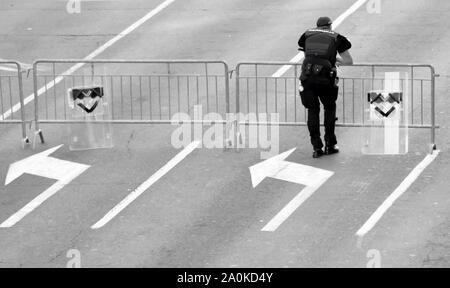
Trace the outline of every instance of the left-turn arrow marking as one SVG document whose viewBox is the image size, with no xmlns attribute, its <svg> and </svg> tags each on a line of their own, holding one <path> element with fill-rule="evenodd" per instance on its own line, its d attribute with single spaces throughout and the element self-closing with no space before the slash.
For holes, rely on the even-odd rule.
<svg viewBox="0 0 450 288">
<path fill-rule="evenodd" d="M 334 172 L 300 164 L 285 161 L 286 158 L 295 151 L 295 148 L 290 150 L 259 163 L 249 168 L 251 174 L 252 184 L 254 188 L 263 181 L 267 177 L 299 184 L 307 186 L 278 213 L 261 231 L 273 232 L 318 189 L 334 174 Z"/>
<path fill-rule="evenodd" d="M 22 160 L 10 165 L 10 167 L 5 182 L 6 186 L 24 174 L 28 174 L 58 180 L 55 184 L 42 193 L 0 225 L 0 228 L 10 228 L 38 207 L 44 202 L 88 169 L 90 166 L 58 159 L 49 156 L 64 145 L 60 145 Z"/>
</svg>

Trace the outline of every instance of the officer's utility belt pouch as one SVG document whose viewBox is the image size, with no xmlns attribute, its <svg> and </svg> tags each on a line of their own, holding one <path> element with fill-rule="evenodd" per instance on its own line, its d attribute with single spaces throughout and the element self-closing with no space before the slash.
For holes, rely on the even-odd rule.
<svg viewBox="0 0 450 288">
<path fill-rule="evenodd" d="M 302 67 L 302 79 L 312 78 L 313 82 L 317 82 L 316 80 L 321 83 L 326 84 L 325 82 L 330 83 L 328 82 L 336 77 L 336 73 L 333 73 L 333 68 L 331 62 L 327 60 L 318 58 L 309 58 L 309 57 L 304 60 Z"/>
</svg>

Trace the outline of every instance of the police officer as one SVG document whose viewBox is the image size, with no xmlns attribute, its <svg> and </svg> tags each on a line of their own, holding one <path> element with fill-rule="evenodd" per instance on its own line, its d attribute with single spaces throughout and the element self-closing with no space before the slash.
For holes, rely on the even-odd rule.
<svg viewBox="0 0 450 288">
<path fill-rule="evenodd" d="M 325 154 L 331 154 L 338 153 L 339 151 L 335 134 L 336 110 L 336 102 L 338 95 L 338 82 L 336 66 L 341 65 L 352 65 L 353 61 L 349 51 L 352 45 L 344 36 L 332 31 L 332 20 L 328 17 L 320 17 L 317 22 L 317 27 L 306 31 L 300 38 L 298 42 L 299 50 L 304 51 L 305 57 L 302 66 L 300 92 L 302 103 L 308 110 L 308 119 L 307 123 L 314 151 L 313 157 L 318 158 Z M 320 101 L 323 104 L 325 112 L 324 127 L 325 125 L 325 150 L 323 150 L 324 145 L 321 139 L 320 128 Z"/>
</svg>

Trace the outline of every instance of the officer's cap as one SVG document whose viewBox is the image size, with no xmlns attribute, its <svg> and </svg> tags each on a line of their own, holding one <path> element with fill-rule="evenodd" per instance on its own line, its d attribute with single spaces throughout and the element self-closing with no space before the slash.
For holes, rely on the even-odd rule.
<svg viewBox="0 0 450 288">
<path fill-rule="evenodd" d="M 332 20 L 328 17 L 320 17 L 317 21 L 317 27 L 329 26 L 332 25 Z"/>
</svg>

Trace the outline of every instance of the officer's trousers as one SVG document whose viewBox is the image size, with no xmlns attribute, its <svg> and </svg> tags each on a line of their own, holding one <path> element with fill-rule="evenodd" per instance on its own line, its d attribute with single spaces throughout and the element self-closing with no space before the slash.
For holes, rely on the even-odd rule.
<svg viewBox="0 0 450 288">
<path fill-rule="evenodd" d="M 325 133 L 324 137 L 325 143 L 329 148 L 337 143 L 335 134 L 336 112 L 336 102 L 338 95 L 338 87 L 334 87 L 334 83 L 330 85 L 317 84 L 308 79 L 301 82 L 304 90 L 300 92 L 302 104 L 307 108 L 308 114 L 308 119 L 307 123 L 314 151 L 323 148 L 323 143 L 321 139 L 320 126 L 320 102 L 322 102 L 324 109 L 324 119 Z"/>
</svg>

